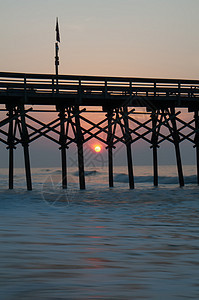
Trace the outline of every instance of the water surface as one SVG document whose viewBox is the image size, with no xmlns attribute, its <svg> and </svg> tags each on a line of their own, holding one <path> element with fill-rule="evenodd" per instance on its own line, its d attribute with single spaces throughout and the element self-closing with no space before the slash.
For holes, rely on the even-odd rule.
<svg viewBox="0 0 199 300">
<path fill-rule="evenodd" d="M 175 174 L 162 174 L 160 188 L 153 188 L 149 171 L 137 168 L 136 190 L 129 190 L 125 175 L 125 170 L 117 168 L 115 175 L 117 179 L 115 188 L 111 189 L 107 188 L 105 171 L 99 170 L 87 174 L 87 191 L 81 191 L 77 190 L 77 177 L 73 169 L 69 175 L 70 185 L 68 191 L 62 191 L 60 187 L 60 169 L 34 169 L 34 189 L 31 193 L 25 190 L 24 176 L 20 170 L 16 174 L 15 182 L 16 188 L 12 191 L 7 190 L 5 173 L 1 170 L 0 214 L 0 299 L 10 300 L 27 299 L 154 299 L 199 299 L 199 219 L 199 188 L 194 182 L 195 178 L 193 169 L 188 168 L 187 175 L 187 184 L 185 188 L 179 188 L 176 182 Z"/>
</svg>

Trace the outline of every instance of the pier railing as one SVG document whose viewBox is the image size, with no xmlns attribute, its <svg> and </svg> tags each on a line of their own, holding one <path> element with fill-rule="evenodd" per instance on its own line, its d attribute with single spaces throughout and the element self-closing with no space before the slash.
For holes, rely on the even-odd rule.
<svg viewBox="0 0 199 300">
<path fill-rule="evenodd" d="M 58 86 L 57 83 L 57 78 L 55 75 L 45 74 L 32 74 L 14 73 L 0 72 L 0 91 L 1 95 L 10 95 L 22 93 L 27 93 L 35 97 L 40 94 L 53 95 L 59 93 L 60 96 L 65 95 L 78 95 L 90 97 L 116 97 L 120 96 L 122 97 L 126 96 L 139 97 L 161 97 L 173 99 L 176 97 L 184 99 L 192 98 L 199 99 L 199 80 L 188 80 L 166 79 L 142 78 L 111 77 L 93 76 L 58 75 Z"/>
</svg>

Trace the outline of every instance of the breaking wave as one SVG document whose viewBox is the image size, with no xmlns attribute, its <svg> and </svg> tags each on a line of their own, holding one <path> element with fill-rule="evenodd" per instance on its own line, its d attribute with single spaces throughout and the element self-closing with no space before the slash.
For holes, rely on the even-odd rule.
<svg viewBox="0 0 199 300">
<path fill-rule="evenodd" d="M 86 170 L 85 172 L 85 176 L 94 176 L 99 174 L 101 173 L 95 170 Z M 79 176 L 79 172 L 77 171 L 72 174 L 75 176 Z"/>
<path fill-rule="evenodd" d="M 173 177 L 163 176 L 159 176 L 158 179 L 159 183 L 162 184 L 178 184 L 179 181 L 177 176 Z M 119 173 L 114 175 L 114 181 L 116 182 L 127 183 L 129 182 L 129 178 L 127 174 L 123 173 Z M 153 181 L 153 176 L 135 176 L 135 182 L 140 183 L 152 183 Z M 190 175 L 192 176 L 185 176 L 184 179 L 185 183 L 188 184 L 195 184 L 197 183 L 197 179 L 195 175 Z"/>
</svg>

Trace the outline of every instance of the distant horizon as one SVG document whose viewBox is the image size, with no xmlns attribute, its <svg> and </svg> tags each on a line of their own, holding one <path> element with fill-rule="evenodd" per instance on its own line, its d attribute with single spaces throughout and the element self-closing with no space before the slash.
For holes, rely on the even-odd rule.
<svg viewBox="0 0 199 300">
<path fill-rule="evenodd" d="M 61 166 L 45 166 L 41 167 L 33 167 L 30 169 L 57 169 L 61 170 Z M 149 166 L 153 167 L 153 165 L 151 164 L 147 164 L 143 165 L 133 164 L 133 167 L 151 167 Z M 176 164 L 172 163 L 167 163 L 169 164 L 159 164 L 157 165 L 162 167 L 166 166 L 171 166 L 176 167 Z M 85 166 L 85 171 L 87 167 L 88 168 L 104 168 L 102 169 L 109 167 L 107 166 L 102 166 L 104 167 L 97 166 L 93 167 L 91 166 Z M 194 164 L 188 164 L 184 163 L 183 166 L 192 166 L 196 167 L 196 165 Z M 127 165 L 119 165 L 115 164 L 114 167 L 127 167 Z M 68 170 L 70 168 L 78 168 L 78 166 L 67 166 Z M 22 166 L 20 167 L 15 167 L 14 169 L 26 169 Z M 7 167 L 0 167 L 0 169 L 10 169 Z"/>
</svg>

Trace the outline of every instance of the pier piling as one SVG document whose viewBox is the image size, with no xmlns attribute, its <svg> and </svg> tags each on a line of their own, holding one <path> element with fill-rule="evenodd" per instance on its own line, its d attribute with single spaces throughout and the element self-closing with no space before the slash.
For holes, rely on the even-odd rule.
<svg viewBox="0 0 199 300">
<path fill-rule="evenodd" d="M 107 116 L 108 120 L 108 135 L 107 139 L 108 147 L 108 165 L 109 183 L 109 187 L 113 187 L 114 186 L 113 179 L 113 145 L 112 128 L 112 124 L 113 110 L 108 110 Z"/>
<path fill-rule="evenodd" d="M 151 138 L 153 153 L 153 174 L 154 186 L 157 187 L 158 185 L 158 159 L 157 152 L 158 144 L 157 146 L 158 137 L 157 128 L 156 130 L 157 124 L 157 115 L 155 111 L 154 111 L 151 116 L 152 122 L 152 140 Z"/>
<path fill-rule="evenodd" d="M 9 107 L 8 110 L 8 116 L 10 120 L 9 122 L 8 137 L 8 147 L 7 147 L 9 150 L 9 189 L 13 189 L 14 183 L 13 185 L 14 175 L 14 134 L 13 129 L 14 131 L 13 122 L 13 107 Z"/>
<path fill-rule="evenodd" d="M 127 107 L 125 105 L 123 108 L 123 113 L 125 129 L 125 135 L 124 137 L 126 146 L 127 154 L 127 161 L 128 169 L 129 183 L 129 187 L 130 189 L 134 189 L 134 179 L 133 168 L 133 164 L 131 148 L 131 136 L 129 130 L 128 113 Z"/>
<path fill-rule="evenodd" d="M 80 113 L 79 106 L 76 106 L 74 109 L 75 118 L 76 128 L 76 141 L 78 152 L 78 159 L 79 177 L 79 181 L 80 189 L 83 190 L 85 189 L 85 179 L 84 162 L 83 145 L 83 136 L 80 124 L 80 119 L 79 115 Z"/>
<path fill-rule="evenodd" d="M 173 107 L 171 107 L 171 122 L 173 127 L 172 130 L 173 142 L 175 147 L 176 157 L 177 166 L 179 181 L 180 187 L 182 187 L 184 186 L 184 182 L 183 171 L 181 157 L 180 151 L 180 147 L 179 145 L 180 141 L 178 132 L 176 124 L 175 113 L 175 108 Z"/>
<path fill-rule="evenodd" d="M 22 144 L 24 150 L 24 154 L 25 170 L 27 186 L 27 190 L 32 190 L 31 170 L 30 164 L 29 147 L 29 137 L 27 128 L 25 118 L 25 114 L 24 105 L 20 105 L 19 108 L 19 110 L 21 114 L 21 127 L 20 131 Z"/>
<path fill-rule="evenodd" d="M 199 112 L 197 109 L 194 114 L 195 124 L 195 129 L 196 129 L 194 141 L 195 142 L 196 154 L 196 162 L 197 178 L 197 183 L 199 186 Z"/>
<path fill-rule="evenodd" d="M 60 126 L 60 137 L 59 141 L 60 143 L 61 157 L 62 175 L 62 188 L 65 189 L 67 188 L 67 167 L 66 150 L 66 141 L 65 124 L 65 107 L 61 107 L 56 109 L 59 110 Z"/>
</svg>

